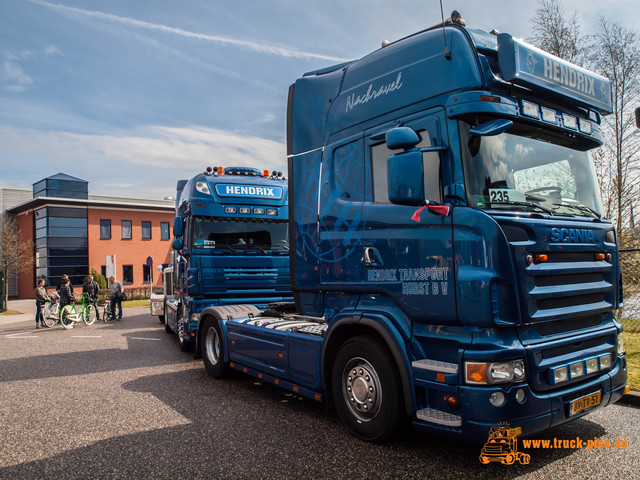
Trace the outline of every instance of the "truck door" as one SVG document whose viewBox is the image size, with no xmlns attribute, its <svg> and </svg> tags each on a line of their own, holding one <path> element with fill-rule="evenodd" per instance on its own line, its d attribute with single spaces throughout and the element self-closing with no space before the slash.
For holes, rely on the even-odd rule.
<svg viewBox="0 0 640 480">
<path fill-rule="evenodd" d="M 453 282 L 452 241 L 452 225 L 451 216 L 434 213 L 426 208 L 417 216 L 418 207 L 392 204 L 389 200 L 387 181 L 387 157 L 400 151 L 390 151 L 384 142 L 384 133 L 398 123 L 370 130 L 364 135 L 370 174 L 366 181 L 368 201 L 363 207 L 366 224 L 362 240 L 364 250 L 365 282 L 368 291 L 380 292 L 392 298 L 414 322 L 448 324 L 457 323 Z M 400 120 L 403 126 L 408 126 L 418 133 L 421 140 L 417 148 L 447 144 L 446 125 L 444 111 L 440 109 L 430 115 Z M 440 204 L 443 200 L 443 160 L 448 159 L 449 151 L 423 153 L 426 200 Z"/>
<path fill-rule="evenodd" d="M 362 262 L 363 253 L 361 239 L 365 220 L 362 213 L 364 202 L 371 199 L 366 196 L 365 177 L 366 164 L 363 139 L 361 135 L 328 146 L 325 150 L 322 163 L 320 183 L 318 255 L 319 259 L 321 284 L 329 287 L 339 285 L 347 289 L 359 288 L 364 278 L 364 268 Z"/>
</svg>

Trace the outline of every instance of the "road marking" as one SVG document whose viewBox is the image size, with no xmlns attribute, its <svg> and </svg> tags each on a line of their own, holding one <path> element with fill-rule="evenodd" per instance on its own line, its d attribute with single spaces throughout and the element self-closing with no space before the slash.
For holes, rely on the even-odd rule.
<svg viewBox="0 0 640 480">
<path fill-rule="evenodd" d="M 21 332 L 19 333 L 18 333 L 6 335 L 7 338 L 37 338 L 37 336 L 35 335 L 25 336 L 25 334 L 33 333 L 31 332 Z"/>
<path fill-rule="evenodd" d="M 155 338 L 136 337 L 129 337 L 130 339 L 143 340 L 160 341 L 161 341 L 161 339 Z"/>
</svg>

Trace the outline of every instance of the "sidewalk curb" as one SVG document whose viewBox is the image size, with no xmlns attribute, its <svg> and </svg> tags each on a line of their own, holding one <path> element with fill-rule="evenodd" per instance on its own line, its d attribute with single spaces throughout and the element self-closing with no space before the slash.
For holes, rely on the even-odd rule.
<svg viewBox="0 0 640 480">
<path fill-rule="evenodd" d="M 624 396 L 616 403 L 623 405 L 633 406 L 639 408 L 640 408 L 640 391 L 632 391 Z"/>
</svg>

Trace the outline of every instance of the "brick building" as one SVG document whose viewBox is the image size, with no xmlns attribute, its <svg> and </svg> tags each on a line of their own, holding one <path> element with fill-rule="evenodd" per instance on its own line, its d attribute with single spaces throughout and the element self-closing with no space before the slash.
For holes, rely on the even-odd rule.
<svg viewBox="0 0 640 480">
<path fill-rule="evenodd" d="M 58 284 L 62 275 L 67 274 L 74 286 L 79 286 L 92 269 L 106 276 L 112 274 L 126 287 L 140 287 L 161 284 L 161 277 L 156 269 L 158 265 L 168 263 L 171 250 L 171 230 L 174 213 L 174 200 L 152 200 L 88 195 L 88 182 L 65 174 L 61 173 L 41 180 L 33 185 L 32 198 L 5 209 L 8 214 L 15 216 L 22 241 L 32 242 L 34 246 L 33 267 L 32 271 L 18 273 L 14 296 L 21 298 L 33 298 L 36 280 L 45 277 L 45 284 L 51 291 Z M 153 265 L 147 265 L 150 257 Z"/>
</svg>

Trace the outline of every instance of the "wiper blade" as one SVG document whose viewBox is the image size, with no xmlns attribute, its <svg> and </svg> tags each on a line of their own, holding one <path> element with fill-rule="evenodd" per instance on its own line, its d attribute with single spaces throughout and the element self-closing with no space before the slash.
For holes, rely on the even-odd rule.
<svg viewBox="0 0 640 480">
<path fill-rule="evenodd" d="M 509 202 L 486 202 L 487 204 L 492 205 L 525 206 L 538 209 L 550 215 L 554 215 L 553 210 L 533 202 L 525 202 L 511 201 Z"/>
<path fill-rule="evenodd" d="M 566 207 L 569 208 L 574 208 L 581 211 L 590 213 L 595 217 L 599 219 L 601 218 L 601 215 L 597 212 L 591 208 L 585 205 L 579 204 L 576 205 L 567 203 L 554 203 L 553 205 Z"/>
<path fill-rule="evenodd" d="M 229 250 L 236 254 L 238 254 L 238 251 L 230 246 L 226 244 L 216 243 L 215 248 L 212 252 L 219 248 L 224 248 Z"/>
</svg>

